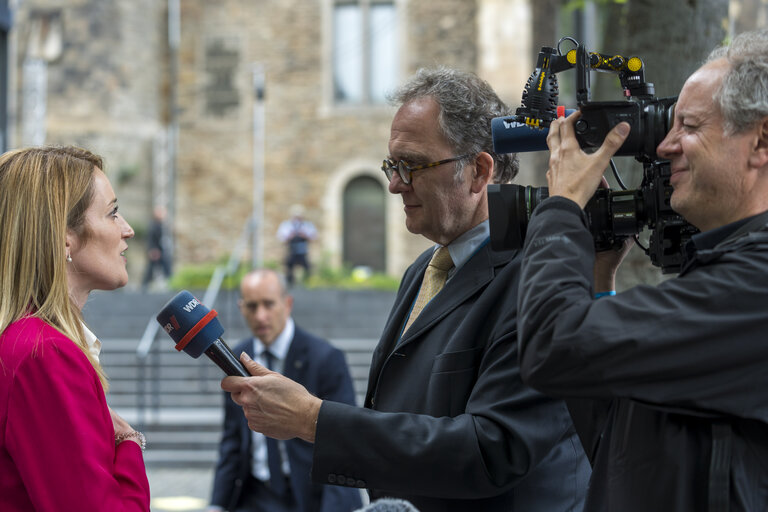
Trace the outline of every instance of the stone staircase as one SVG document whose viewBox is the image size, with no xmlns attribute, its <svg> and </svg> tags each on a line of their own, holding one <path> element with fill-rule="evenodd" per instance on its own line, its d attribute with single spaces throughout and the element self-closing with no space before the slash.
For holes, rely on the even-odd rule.
<svg viewBox="0 0 768 512">
<path fill-rule="evenodd" d="M 145 454 L 146 464 L 158 467 L 209 467 L 216 463 L 223 416 L 223 393 L 219 387 L 223 372 L 204 356 L 197 360 L 175 350 L 172 340 L 160 329 L 147 359 L 138 358 L 136 351 L 147 324 L 176 292 L 146 293 L 129 290 L 119 290 L 112 292 L 93 292 L 83 312 L 88 325 L 103 342 L 101 361 L 109 377 L 110 387 L 107 400 L 111 407 L 135 427 L 144 431 L 148 439 L 148 448 Z M 293 318 L 298 325 L 326 339 L 345 352 L 357 395 L 358 405 L 362 404 L 372 350 L 377 342 L 394 299 L 394 292 L 295 289 L 291 291 L 294 298 Z M 214 306 L 225 331 L 223 338 L 231 346 L 250 334 L 237 308 L 237 292 L 222 291 Z M 192 292 L 202 299 L 203 292 Z"/>
</svg>

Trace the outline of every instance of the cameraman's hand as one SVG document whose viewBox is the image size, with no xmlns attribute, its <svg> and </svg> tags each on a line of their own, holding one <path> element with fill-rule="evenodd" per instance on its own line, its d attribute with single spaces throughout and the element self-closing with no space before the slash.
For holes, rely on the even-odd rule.
<svg viewBox="0 0 768 512">
<path fill-rule="evenodd" d="M 559 118 L 552 122 L 546 139 L 550 152 L 549 169 L 546 174 L 548 182 L 550 196 L 561 196 L 574 200 L 582 209 L 595 192 L 601 180 L 602 175 L 614 153 L 620 148 L 630 131 L 630 125 L 625 122 L 620 123 L 609 132 L 601 147 L 591 154 L 585 153 L 580 147 L 575 135 L 574 125 L 580 116 L 580 112 L 575 112 L 566 118 Z"/>
<path fill-rule="evenodd" d="M 615 291 L 615 281 L 616 271 L 631 249 L 634 245 L 634 238 L 626 237 L 619 248 L 600 251 L 595 253 L 594 274 L 594 292 L 598 293 L 611 291 Z"/>
</svg>

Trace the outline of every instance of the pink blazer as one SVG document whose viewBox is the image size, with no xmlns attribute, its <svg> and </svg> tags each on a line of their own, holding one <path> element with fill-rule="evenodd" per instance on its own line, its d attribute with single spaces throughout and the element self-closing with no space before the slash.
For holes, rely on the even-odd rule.
<svg viewBox="0 0 768 512">
<path fill-rule="evenodd" d="M 10 324 L 0 336 L 0 510 L 4 512 L 27 511 L 149 511 L 149 486 L 140 448 L 133 442 L 124 442 L 115 447 L 114 432 L 104 393 L 96 372 L 80 349 L 64 335 L 39 319 L 28 317 Z"/>
</svg>

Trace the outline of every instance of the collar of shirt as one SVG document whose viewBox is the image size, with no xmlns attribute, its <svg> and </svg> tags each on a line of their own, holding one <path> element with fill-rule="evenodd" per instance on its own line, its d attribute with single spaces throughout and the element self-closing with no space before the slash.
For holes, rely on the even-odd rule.
<svg viewBox="0 0 768 512">
<path fill-rule="evenodd" d="M 759 229 L 763 227 L 768 219 L 768 212 L 763 212 L 707 231 L 694 234 L 684 247 L 683 257 L 683 268 L 688 263 L 693 260 L 695 254 L 699 251 L 711 250 L 728 239 L 734 239 L 753 230 Z"/>
<path fill-rule="evenodd" d="M 93 332 L 83 323 L 81 323 L 85 339 L 87 343 L 90 353 L 98 363 L 100 354 L 101 346 L 101 342 L 97 338 Z"/>
<path fill-rule="evenodd" d="M 698 250 L 706 250 L 713 249 L 718 245 L 728 239 L 736 238 L 751 231 L 762 229 L 768 221 L 768 211 L 766 211 L 710 230 L 693 235 L 690 242 L 686 245 L 686 253 L 689 255 Z"/>
<path fill-rule="evenodd" d="M 753 216 L 706 231 L 693 235 L 691 239 L 697 250 L 712 249 L 750 221 L 755 216 Z"/>
<path fill-rule="evenodd" d="M 447 246 L 449 253 L 455 266 L 448 272 L 448 280 L 450 280 L 456 273 L 474 254 L 489 238 L 489 222 L 487 219 L 459 236 Z M 437 244 L 434 248 L 435 252 L 441 246 Z"/>
<path fill-rule="evenodd" d="M 288 317 L 286 324 L 283 330 L 269 347 L 269 350 L 277 361 L 276 362 L 281 366 L 287 355 L 295 330 L 295 324 L 291 317 Z M 257 337 L 254 337 L 254 356 L 260 359 L 262 359 L 261 355 L 266 347 Z"/>
</svg>

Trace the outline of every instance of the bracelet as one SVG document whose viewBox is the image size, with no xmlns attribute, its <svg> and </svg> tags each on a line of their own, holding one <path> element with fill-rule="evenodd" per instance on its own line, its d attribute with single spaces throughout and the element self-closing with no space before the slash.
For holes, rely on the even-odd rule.
<svg viewBox="0 0 768 512">
<path fill-rule="evenodd" d="M 595 295 L 595 299 L 598 299 L 605 296 L 614 296 L 616 295 L 616 291 L 612 290 L 611 291 L 601 292 L 596 293 Z"/>
<path fill-rule="evenodd" d="M 140 446 L 141 450 L 144 451 L 146 447 L 146 439 L 145 435 L 141 432 L 134 430 L 126 433 L 120 434 L 115 436 L 115 443 L 117 447 L 121 442 L 131 438 L 135 438 Z"/>
</svg>

